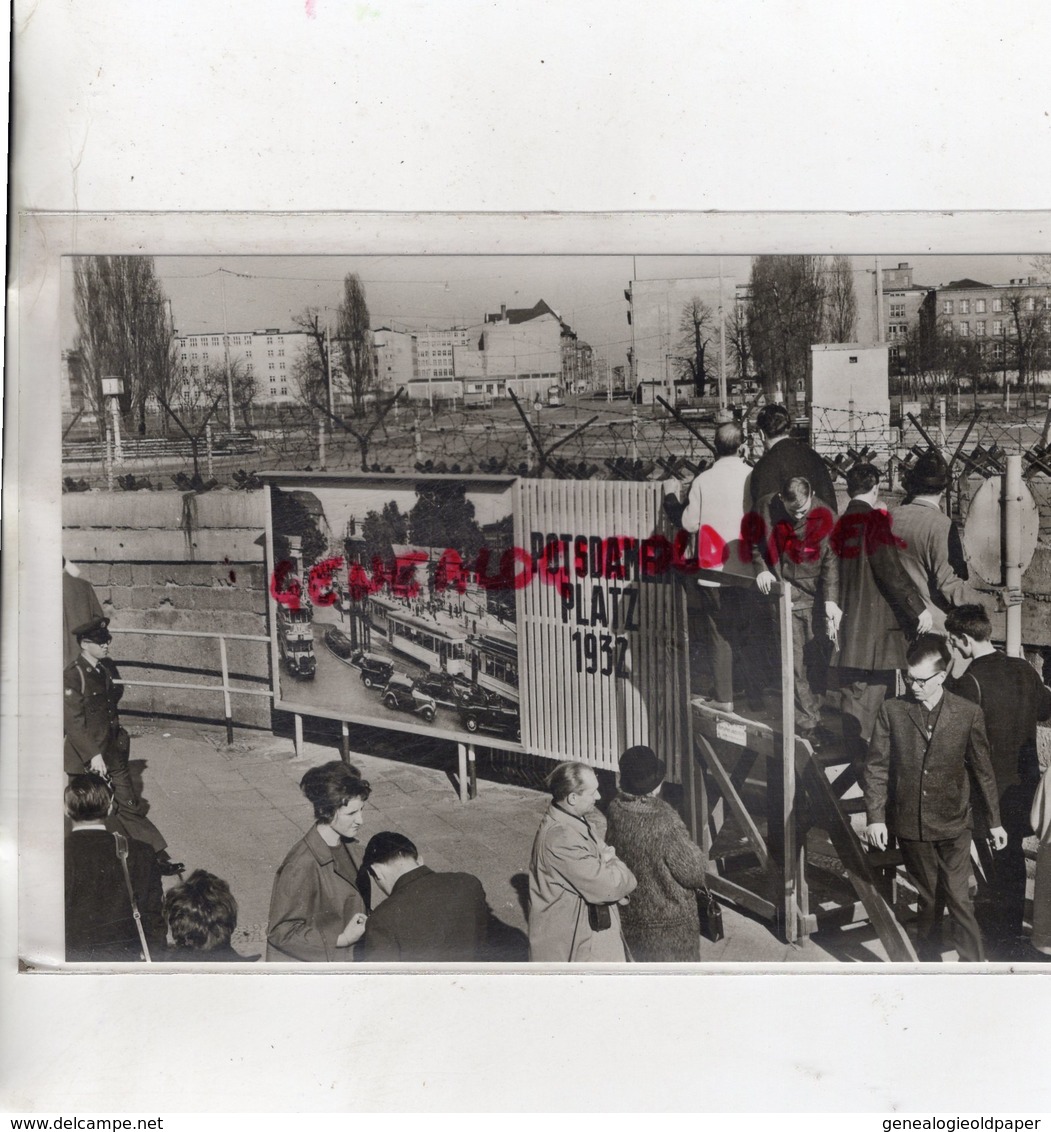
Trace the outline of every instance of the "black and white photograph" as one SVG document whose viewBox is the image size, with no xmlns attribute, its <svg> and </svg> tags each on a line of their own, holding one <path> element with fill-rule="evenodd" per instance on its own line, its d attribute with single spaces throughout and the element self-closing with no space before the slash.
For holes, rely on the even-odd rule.
<svg viewBox="0 0 1051 1132">
<path fill-rule="evenodd" d="M 0 758 L 0 947 L 4 951 L 0 1107 L 22 1115 L 130 1116 L 124 1126 L 179 1131 L 185 1121 L 272 1124 L 285 1112 L 515 1112 L 772 1114 L 903 1129 L 911 1116 L 1037 1115 L 1049 1092 L 1033 1058 L 1047 1011 L 1047 507 L 1051 475 L 1047 328 L 1046 95 L 1038 9 L 763 6 L 342 5 L 316 0 L 127 9 L 42 2 L 13 10 L 3 601 L 4 758 Z"/>
<path fill-rule="evenodd" d="M 322 940 L 311 959 L 681 963 L 1034 963 L 1051 955 L 1037 792 L 1051 756 L 1047 533 L 1051 523 L 1051 260 L 1044 256 L 769 255 L 740 256 L 282 257 L 65 256 L 62 261 L 62 468 L 67 961 L 282 959 L 284 844 L 319 829 L 340 853 L 363 927 L 360 946 L 329 901 L 302 910 L 296 931 Z M 479 877 L 492 921 L 519 946 L 442 951 L 440 915 L 393 951 L 371 943 L 368 923 L 390 897 L 369 856 L 390 835 L 419 874 Z M 166 902 L 220 884 L 232 913 L 194 949 L 176 938 Z M 358 794 L 318 800 L 309 776 L 327 769 L 365 781 Z M 357 824 L 342 833 L 332 812 L 356 800 Z M 121 870 L 150 855 L 138 888 Z M 106 864 L 81 862 L 89 837 Z"/>
</svg>

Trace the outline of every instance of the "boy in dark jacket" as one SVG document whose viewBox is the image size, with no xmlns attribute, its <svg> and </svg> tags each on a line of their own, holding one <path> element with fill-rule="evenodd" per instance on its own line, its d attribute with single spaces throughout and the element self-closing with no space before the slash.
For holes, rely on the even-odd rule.
<svg viewBox="0 0 1051 1132">
<path fill-rule="evenodd" d="M 797 734 L 817 745 L 820 720 L 820 696 L 826 685 L 830 640 L 843 613 L 837 604 L 838 588 L 837 566 L 830 544 L 835 518 L 827 502 L 818 498 L 806 477 L 794 476 L 785 480 L 777 494 L 764 497 L 759 503 L 760 537 L 751 542 L 757 588 L 767 596 L 775 582 L 786 582 L 792 586 L 793 654 Z"/>
</svg>

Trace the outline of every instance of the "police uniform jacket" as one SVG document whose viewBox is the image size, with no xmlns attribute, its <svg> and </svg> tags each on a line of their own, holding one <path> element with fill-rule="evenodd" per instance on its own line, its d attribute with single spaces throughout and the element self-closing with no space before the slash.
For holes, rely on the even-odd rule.
<svg viewBox="0 0 1051 1132">
<path fill-rule="evenodd" d="M 64 670 L 64 769 L 67 774 L 83 773 L 90 769 L 90 760 L 100 753 L 108 765 L 119 757 L 114 744 L 119 724 L 118 706 L 124 687 L 113 682 L 120 675 L 116 665 L 106 657 L 93 667 L 82 653 Z"/>
<path fill-rule="evenodd" d="M 863 773 L 863 787 L 869 823 L 885 823 L 892 834 L 909 840 L 926 841 L 948 840 L 973 827 L 972 790 L 976 790 L 991 829 L 1000 825 L 998 797 L 982 711 L 976 704 L 945 691 L 929 738 L 924 707 L 918 703 L 904 698 L 885 701 L 878 714 Z"/>
</svg>

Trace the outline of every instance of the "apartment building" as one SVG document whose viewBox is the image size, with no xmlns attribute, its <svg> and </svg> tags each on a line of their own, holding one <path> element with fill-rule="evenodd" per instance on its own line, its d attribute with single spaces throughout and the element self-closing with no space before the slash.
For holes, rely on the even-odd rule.
<svg viewBox="0 0 1051 1132">
<path fill-rule="evenodd" d="M 1037 323 L 1037 329 L 1045 335 L 1051 335 L 1051 285 L 1033 276 L 1011 279 L 1007 284 L 989 284 L 966 278 L 936 288 L 932 297 L 931 311 L 941 328 L 962 340 L 975 340 L 983 347 L 990 361 L 999 362 L 1010 356 L 1011 342 L 1017 335 L 1016 317 L 1024 323 Z"/>
</svg>

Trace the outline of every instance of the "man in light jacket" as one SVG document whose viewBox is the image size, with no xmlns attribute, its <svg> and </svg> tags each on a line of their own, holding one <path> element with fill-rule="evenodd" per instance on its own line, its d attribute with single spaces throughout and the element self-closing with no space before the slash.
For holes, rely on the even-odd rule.
<svg viewBox="0 0 1051 1132">
<path fill-rule="evenodd" d="M 587 815 L 594 811 L 600 793 L 595 771 L 580 762 L 565 762 L 556 767 L 547 780 L 553 801 L 541 822 L 534 843 L 530 867 L 529 945 L 531 962 L 623 962 L 627 959 L 617 905 L 636 888 L 637 879 L 589 823 Z"/>
</svg>

